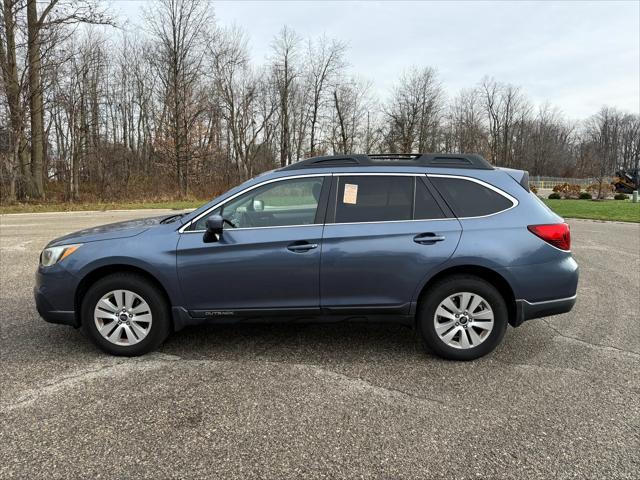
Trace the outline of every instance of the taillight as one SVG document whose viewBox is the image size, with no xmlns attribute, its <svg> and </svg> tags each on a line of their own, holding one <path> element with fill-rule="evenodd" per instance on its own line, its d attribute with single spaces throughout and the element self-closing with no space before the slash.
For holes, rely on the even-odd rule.
<svg viewBox="0 0 640 480">
<path fill-rule="evenodd" d="M 565 222 L 560 224 L 538 225 L 531 225 L 526 228 L 534 234 L 550 244 L 562 250 L 569 251 L 571 244 L 569 227 Z"/>
</svg>

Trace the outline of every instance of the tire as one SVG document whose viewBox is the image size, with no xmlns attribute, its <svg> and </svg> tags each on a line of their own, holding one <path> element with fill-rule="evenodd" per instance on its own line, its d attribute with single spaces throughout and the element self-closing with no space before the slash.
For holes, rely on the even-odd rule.
<svg viewBox="0 0 640 480">
<path fill-rule="evenodd" d="M 500 343 L 506 331 L 508 320 L 508 313 L 504 298 L 492 284 L 478 277 L 470 275 L 453 275 L 438 282 L 427 291 L 419 307 L 417 315 L 417 325 L 426 346 L 437 355 L 446 359 L 468 361 L 484 356 L 494 350 Z M 466 302 L 467 310 L 463 308 L 462 302 Z M 473 312 L 468 311 L 473 307 Z M 488 318 L 492 317 L 492 323 Z"/>
<path fill-rule="evenodd" d="M 130 273 L 115 273 L 102 278 L 90 287 L 83 298 L 81 310 L 83 328 L 94 343 L 104 351 L 117 356 L 138 356 L 157 349 L 167 337 L 171 328 L 169 309 L 164 296 L 158 288 L 142 276 Z"/>
</svg>

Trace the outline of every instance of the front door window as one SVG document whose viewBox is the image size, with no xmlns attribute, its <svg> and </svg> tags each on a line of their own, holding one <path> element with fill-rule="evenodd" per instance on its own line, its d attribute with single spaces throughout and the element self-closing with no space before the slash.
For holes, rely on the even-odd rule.
<svg viewBox="0 0 640 480">
<path fill-rule="evenodd" d="M 253 189 L 235 198 L 197 221 L 194 225 L 193 230 L 204 230 L 206 219 L 212 215 L 221 215 L 232 224 L 232 228 L 248 228 L 308 225 L 316 223 L 316 214 L 324 177 L 307 177 L 277 181 Z"/>
</svg>

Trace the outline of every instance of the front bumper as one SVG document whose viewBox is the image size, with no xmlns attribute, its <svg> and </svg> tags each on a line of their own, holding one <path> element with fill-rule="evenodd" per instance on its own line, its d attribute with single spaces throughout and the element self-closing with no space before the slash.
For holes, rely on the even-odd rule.
<svg viewBox="0 0 640 480">
<path fill-rule="evenodd" d="M 538 302 L 532 302 L 522 299 L 516 300 L 516 318 L 514 322 L 514 326 L 520 325 L 527 320 L 555 315 L 565 313 L 571 311 L 576 302 L 577 294 L 571 297 Z"/>
<path fill-rule="evenodd" d="M 36 307 L 39 314 L 44 320 L 50 323 L 71 325 L 77 327 L 77 323 L 75 313 L 72 309 L 71 311 L 57 310 L 50 304 L 45 295 L 41 292 L 37 286 L 34 289 L 34 294 Z"/>
<path fill-rule="evenodd" d="M 46 321 L 51 323 L 71 325 L 75 327 L 79 326 L 78 319 L 74 307 L 74 297 L 77 285 L 77 278 L 60 266 L 53 266 L 44 268 L 40 266 L 36 274 L 36 284 L 34 288 L 34 297 L 37 310 L 40 316 Z"/>
</svg>

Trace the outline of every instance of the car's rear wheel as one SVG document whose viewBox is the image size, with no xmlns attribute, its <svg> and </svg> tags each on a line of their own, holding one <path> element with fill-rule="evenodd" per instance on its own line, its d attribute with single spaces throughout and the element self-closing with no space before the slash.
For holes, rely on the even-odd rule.
<svg viewBox="0 0 640 480">
<path fill-rule="evenodd" d="M 454 360 L 470 360 L 478 358 L 494 350 L 503 338 L 508 322 L 508 314 L 504 299 L 498 290 L 488 282 L 478 277 L 467 275 L 455 275 L 442 280 L 428 290 L 419 308 L 417 321 L 423 338 L 428 348 L 441 357 Z"/>
<path fill-rule="evenodd" d="M 82 302 L 82 323 L 92 340 L 103 350 L 113 355 L 132 356 L 141 355 L 157 348 L 166 338 L 170 330 L 170 318 L 166 300 L 157 287 L 140 275 L 128 273 L 117 273 L 105 277 L 99 280 L 89 288 Z"/>
</svg>

